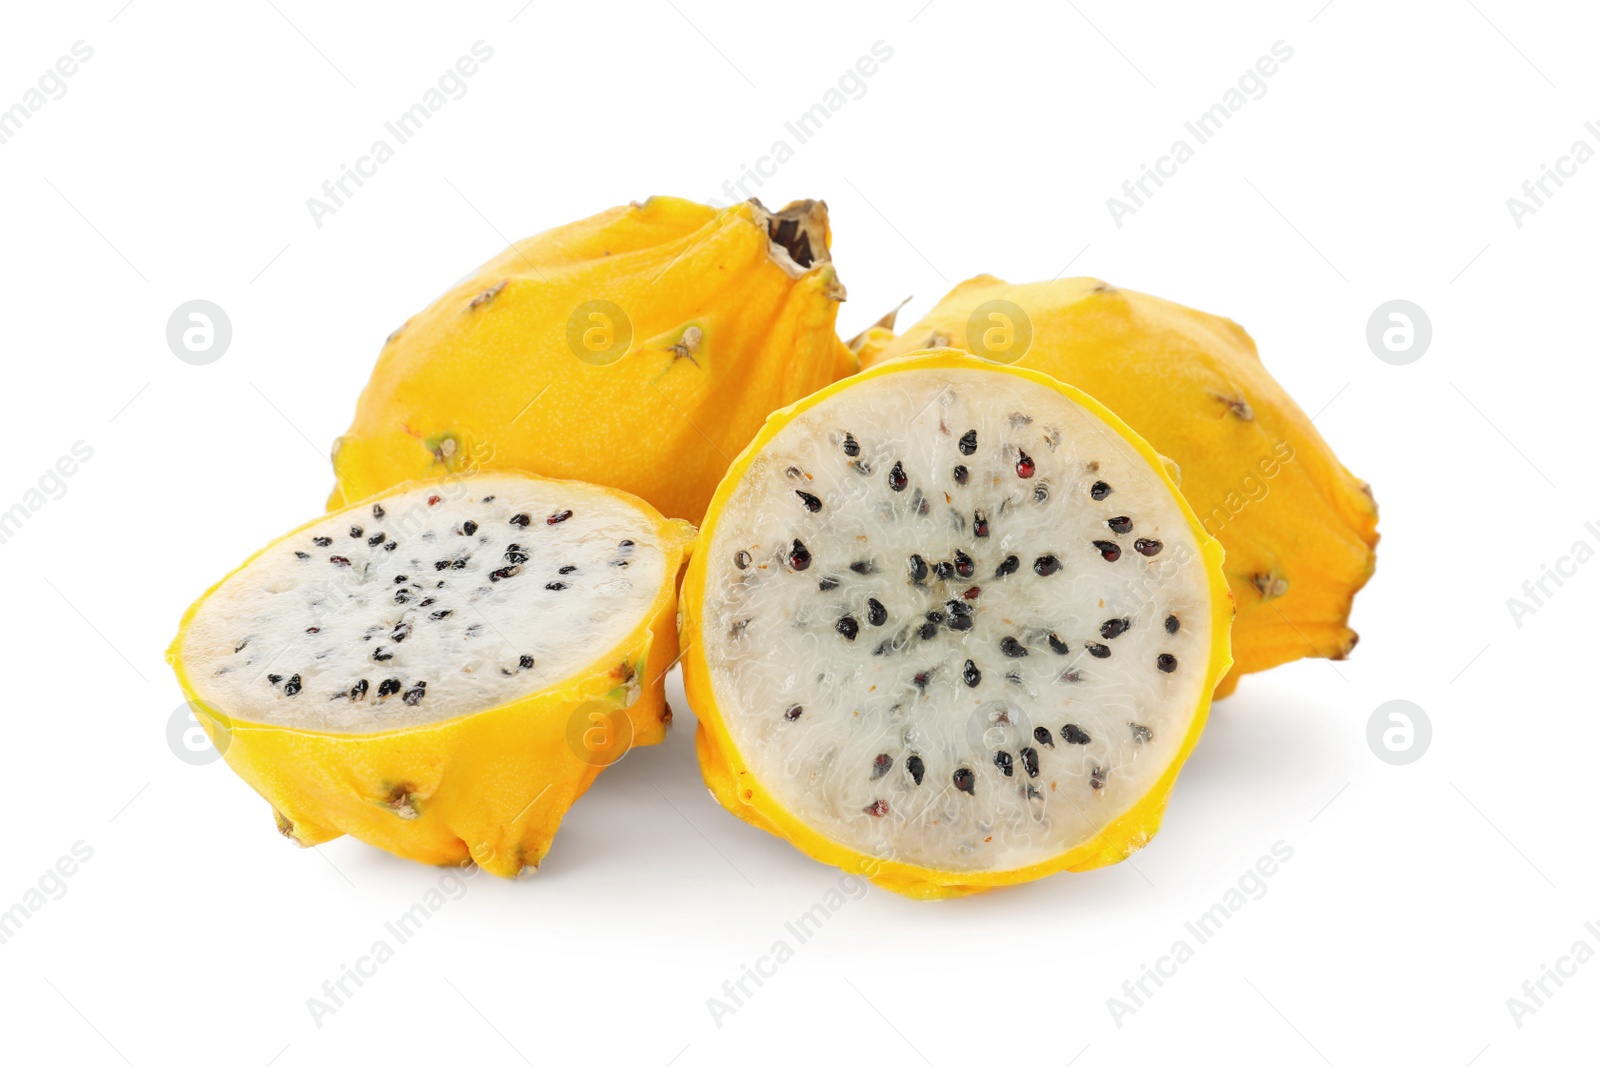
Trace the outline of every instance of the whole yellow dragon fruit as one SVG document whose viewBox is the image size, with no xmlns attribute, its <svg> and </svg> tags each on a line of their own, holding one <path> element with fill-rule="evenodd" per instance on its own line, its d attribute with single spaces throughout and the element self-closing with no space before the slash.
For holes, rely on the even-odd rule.
<svg viewBox="0 0 1600 1067">
<path fill-rule="evenodd" d="M 519 241 L 389 336 L 348 430 L 334 446 L 335 489 L 328 506 L 336 508 L 410 480 L 478 469 L 514 469 L 614 486 L 642 497 L 665 514 L 698 521 L 730 460 L 753 438 L 767 414 L 855 370 L 856 360 L 833 332 L 838 304 L 845 296 L 829 257 L 827 208 L 819 201 L 800 201 L 773 213 L 754 200 L 719 210 L 672 197 L 655 197 Z"/>
<path fill-rule="evenodd" d="M 1051 375 L 1101 401 L 1182 471 L 1182 491 L 1203 525 L 1226 548 L 1225 573 L 1238 607 L 1232 637 L 1233 666 L 1216 690 L 1219 697 L 1233 692 L 1239 677 L 1303 657 L 1345 658 L 1358 639 L 1347 623 L 1353 597 L 1374 571 L 1377 510 L 1370 488 L 1344 468 L 1308 418 L 1262 365 L 1251 337 L 1233 321 L 1085 277 L 1015 286 L 985 274 L 959 284 L 924 319 L 896 338 L 887 319 L 851 342 L 865 367 L 925 347 L 948 345 Z"/>
</svg>

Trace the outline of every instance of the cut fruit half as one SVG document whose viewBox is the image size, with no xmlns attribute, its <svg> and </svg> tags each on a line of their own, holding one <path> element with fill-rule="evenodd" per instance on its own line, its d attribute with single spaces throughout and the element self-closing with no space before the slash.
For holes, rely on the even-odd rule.
<svg viewBox="0 0 1600 1067">
<path fill-rule="evenodd" d="M 700 722 L 698 746 L 706 782 L 725 808 L 817 857 L 916 898 L 949 896 L 1118 861 L 1145 844 L 1155 831 L 1177 771 L 1199 737 L 1216 681 L 1227 668 L 1231 602 L 1221 570 L 1222 548 L 1200 528 L 1156 452 L 1092 398 L 1043 375 L 944 350 L 898 360 L 841 382 L 775 414 L 730 470 L 713 499 L 682 593 L 685 688 Z"/>
<path fill-rule="evenodd" d="M 471 861 L 507 877 L 540 863 L 567 808 L 603 769 L 635 745 L 661 741 L 668 717 L 660 679 L 675 657 L 674 589 L 694 528 L 662 517 L 642 501 L 616 489 L 505 472 L 411 484 L 308 523 L 262 550 L 206 593 L 186 614 L 167 656 L 199 721 L 235 771 L 274 806 L 281 831 L 306 846 L 346 833 L 407 858 L 438 864 Z"/>
</svg>

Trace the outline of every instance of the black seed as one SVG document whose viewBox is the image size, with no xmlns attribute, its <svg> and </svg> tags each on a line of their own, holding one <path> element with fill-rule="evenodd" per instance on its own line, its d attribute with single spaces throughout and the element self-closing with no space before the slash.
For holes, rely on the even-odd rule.
<svg viewBox="0 0 1600 1067">
<path fill-rule="evenodd" d="M 817 496 L 801 490 L 794 490 L 809 513 L 815 513 L 821 510 L 822 504 L 821 500 Z"/>
<path fill-rule="evenodd" d="M 1133 524 L 1131 518 L 1124 516 L 1118 516 L 1107 520 L 1108 527 L 1114 532 L 1118 534 L 1126 534 L 1131 532 Z"/>
<path fill-rule="evenodd" d="M 528 527 L 531 521 L 530 516 L 526 513 L 518 513 L 509 520 L 510 524 L 516 527 L 523 528 Z"/>
<path fill-rule="evenodd" d="M 567 584 L 562 582 L 550 582 L 545 585 L 544 589 L 551 591 L 561 591 L 568 588 Z"/>
<path fill-rule="evenodd" d="M 1019 450 L 1019 457 L 1014 468 L 1019 478 L 1028 479 L 1034 476 L 1036 469 L 1034 462 L 1026 452 Z"/>
<path fill-rule="evenodd" d="M 1060 568 L 1060 561 L 1053 555 L 1048 554 L 1039 557 L 1034 561 L 1033 566 L 1035 573 L 1041 576 L 1049 576 L 1057 572 Z"/>
<path fill-rule="evenodd" d="M 973 532 L 975 537 L 986 538 L 989 536 L 989 528 L 987 519 L 982 511 L 975 511 L 973 521 Z"/>
<path fill-rule="evenodd" d="M 847 432 L 842 443 L 842 449 L 846 455 L 853 458 L 859 455 L 860 447 L 854 436 Z"/>
<path fill-rule="evenodd" d="M 892 757 L 886 753 L 880 753 L 874 758 L 869 780 L 876 780 L 882 778 L 892 767 Z"/>
<path fill-rule="evenodd" d="M 1091 487 L 1090 492 L 1091 498 L 1097 501 L 1105 499 L 1113 491 L 1111 486 L 1103 481 L 1096 481 Z"/>
<path fill-rule="evenodd" d="M 391 695 L 400 691 L 401 684 L 397 678 L 390 678 L 381 682 L 378 691 L 380 697 Z"/>
<path fill-rule="evenodd" d="M 977 443 L 977 434 L 975 429 L 970 429 L 958 440 L 958 448 L 963 455 L 970 456 L 976 451 Z"/>
<path fill-rule="evenodd" d="M 913 755 L 906 760 L 906 768 L 912 777 L 915 785 L 921 785 L 925 774 L 925 767 L 924 762 L 919 756 Z"/>
<path fill-rule="evenodd" d="M 929 511 L 929 506 L 921 490 L 919 489 L 913 493 L 913 507 L 916 513 L 920 516 L 926 516 Z"/>
<path fill-rule="evenodd" d="M 887 613 L 885 607 L 875 598 L 868 598 L 868 621 L 873 626 L 882 626 L 887 620 Z"/>
<path fill-rule="evenodd" d="M 1091 743 L 1091 737 L 1078 726 L 1070 723 L 1063 726 L 1062 731 L 1063 738 L 1068 744 L 1085 745 Z"/>
<path fill-rule="evenodd" d="M 391 540 L 383 546 L 386 552 L 387 551 L 393 552 L 397 547 L 397 541 Z"/>
<path fill-rule="evenodd" d="M 953 782 L 959 791 L 974 795 L 975 777 L 972 771 L 967 768 L 960 768 L 953 774 Z"/>
<path fill-rule="evenodd" d="M 1025 657 L 1029 654 L 1027 649 L 1013 636 L 1005 636 L 1001 641 L 999 646 L 1002 653 L 1008 657 L 1015 658 Z"/>
<path fill-rule="evenodd" d="M 914 675 L 913 680 L 914 685 L 919 689 L 925 689 L 929 682 L 931 671 L 921 671 Z"/>
<path fill-rule="evenodd" d="M 1130 626 L 1130 620 L 1126 618 L 1106 620 L 1100 628 L 1101 636 L 1107 640 L 1114 639 L 1128 630 Z"/>
<path fill-rule="evenodd" d="M 573 513 L 569 508 L 552 514 L 546 518 L 546 525 L 555 525 L 565 521 L 572 517 Z"/>
<path fill-rule="evenodd" d="M 511 565 L 491 572 L 489 576 L 491 582 L 496 582 L 513 577 L 520 573 L 521 569 L 520 565 Z"/>
<path fill-rule="evenodd" d="M 375 503 L 372 507 L 372 514 L 375 519 L 382 519 L 385 515 L 385 511 L 381 505 Z"/>
<path fill-rule="evenodd" d="M 425 608 L 435 603 L 435 599 L 431 597 L 427 597 L 419 602 L 419 607 Z"/>
<path fill-rule="evenodd" d="M 859 623 L 852 616 L 845 616 L 836 621 L 835 628 L 838 633 L 850 641 L 854 641 L 859 633 Z"/>
<path fill-rule="evenodd" d="M 282 681 L 282 676 L 277 674 L 268 674 L 267 679 L 269 683 L 275 685 Z"/>
<path fill-rule="evenodd" d="M 402 643 L 410 634 L 412 629 L 409 623 L 401 622 L 395 626 L 391 634 L 391 639 L 396 643 Z"/>
<path fill-rule="evenodd" d="M 955 569 L 953 564 L 947 561 L 941 561 L 934 565 L 934 573 L 936 577 L 946 582 L 955 576 Z"/>
<path fill-rule="evenodd" d="M 375 547 L 383 542 L 386 536 L 380 531 L 380 532 L 368 538 L 367 543 L 371 546 Z"/>
<path fill-rule="evenodd" d="M 465 569 L 468 561 L 467 558 L 460 558 L 451 562 L 451 569 L 458 570 Z"/>
<path fill-rule="evenodd" d="M 386 662 L 393 659 L 393 653 L 387 650 L 383 646 L 376 647 L 372 654 L 372 659 L 377 662 Z"/>
<path fill-rule="evenodd" d="M 425 694 L 426 682 L 419 681 L 411 688 L 405 691 L 402 698 L 405 704 L 412 706 L 416 706 Z"/>
<path fill-rule="evenodd" d="M 786 476 L 793 478 L 798 478 L 802 476 L 802 473 L 798 467 L 790 466 L 785 470 Z"/>
<path fill-rule="evenodd" d="M 968 468 L 964 465 L 956 465 L 953 470 L 954 479 L 958 485 L 963 485 L 967 484 L 969 477 L 969 473 Z"/>
<path fill-rule="evenodd" d="M 1043 503 L 1048 500 L 1049 492 L 1047 484 L 1041 483 L 1035 486 L 1034 495 L 1034 500 L 1038 503 Z"/>
<path fill-rule="evenodd" d="M 1165 628 L 1167 633 L 1172 634 L 1176 634 L 1180 628 L 1180 623 L 1177 615 L 1169 615 L 1165 621 Z"/>
<path fill-rule="evenodd" d="M 1164 546 L 1160 540 L 1140 538 L 1134 542 L 1135 549 L 1143 556 L 1152 557 L 1160 553 Z"/>
<path fill-rule="evenodd" d="M 1119 546 L 1112 541 L 1097 540 L 1092 543 L 1106 561 L 1113 562 L 1120 558 L 1121 550 Z"/>
<path fill-rule="evenodd" d="M 889 474 L 889 484 L 891 489 L 896 492 L 903 491 L 907 486 L 908 480 L 901 462 L 897 460 Z"/>
<path fill-rule="evenodd" d="M 1020 568 L 1020 561 L 1016 555 L 1008 555 L 997 568 L 995 573 L 995 577 L 1003 577 L 1014 573 Z"/>
<path fill-rule="evenodd" d="M 858 561 L 850 564 L 849 569 L 858 574 L 865 575 L 876 572 L 876 566 L 870 561 Z"/>
<path fill-rule="evenodd" d="M 450 617 L 454 612 L 450 609 L 441 609 L 430 614 L 430 619 L 437 621 Z"/>
<path fill-rule="evenodd" d="M 329 561 L 336 566 L 349 566 L 350 562 L 348 558 L 340 555 L 334 555 L 329 557 Z"/>
<path fill-rule="evenodd" d="M 790 566 L 797 571 L 803 571 L 810 566 L 812 559 L 811 553 L 800 540 L 794 538 L 788 559 Z"/>
<path fill-rule="evenodd" d="M 1022 760 L 1025 772 L 1030 778 L 1036 778 L 1039 773 L 1038 751 L 1031 747 L 1022 747 L 1019 753 Z"/>
<path fill-rule="evenodd" d="M 800 717 L 803 711 L 803 706 L 796 704 L 791 706 L 785 711 L 784 716 L 787 721 L 795 721 Z"/>
<path fill-rule="evenodd" d="M 1153 736 L 1153 731 L 1147 726 L 1131 722 L 1128 725 L 1135 744 L 1143 744 L 1152 740 Z"/>
<path fill-rule="evenodd" d="M 838 588 L 839 584 L 839 580 L 832 577 L 825 577 L 819 580 L 819 591 L 828 592 Z"/>
<path fill-rule="evenodd" d="M 974 688 L 981 683 L 982 676 L 981 672 L 972 660 L 968 659 L 965 663 L 963 670 L 963 679 L 966 685 L 970 688 Z"/>
<path fill-rule="evenodd" d="M 518 665 L 520 669 L 525 670 L 531 669 L 534 665 L 535 661 L 533 656 L 524 654 L 519 657 Z"/>
<path fill-rule="evenodd" d="M 1053 738 L 1049 730 L 1046 727 L 1040 726 L 1034 729 L 1033 736 L 1037 742 L 1048 747 L 1053 747 L 1054 743 Z"/>
<path fill-rule="evenodd" d="M 451 566 L 451 561 L 447 559 L 445 560 L 438 560 L 434 562 L 434 569 L 437 571 L 443 571 L 449 569 Z"/>
<path fill-rule="evenodd" d="M 323 536 L 313 537 L 313 543 L 320 547 L 326 547 L 330 546 L 332 542 L 331 538 Z"/>
<path fill-rule="evenodd" d="M 862 459 L 857 459 L 851 465 L 860 475 L 869 475 L 872 470 L 872 466 Z"/>
<path fill-rule="evenodd" d="M 362 537 L 364 532 L 362 527 L 358 525 L 354 525 L 350 527 L 349 533 L 350 537 L 358 539 Z"/>
<path fill-rule="evenodd" d="M 1013 758 L 1010 753 L 1001 750 L 996 752 L 993 758 L 994 764 L 1001 769 L 1005 777 L 1012 777 L 1014 772 L 1013 763 Z"/>
<path fill-rule="evenodd" d="M 935 621 L 925 621 L 921 626 L 919 630 L 919 637 L 923 640 L 929 640 L 936 636 L 939 624 Z"/>
<path fill-rule="evenodd" d="M 908 560 L 908 570 L 912 582 L 916 584 L 923 584 L 928 574 L 928 566 L 919 554 L 913 554 Z"/>
<path fill-rule="evenodd" d="M 514 564 L 520 564 L 525 563 L 529 560 L 529 555 L 521 550 L 521 545 L 513 543 L 508 546 L 503 558 L 509 563 Z"/>
<path fill-rule="evenodd" d="M 361 679 L 348 691 L 348 697 L 352 702 L 364 699 L 370 685 L 366 679 Z"/>
<path fill-rule="evenodd" d="M 1095 790 L 1099 790 L 1104 787 L 1106 778 L 1106 771 L 1104 768 L 1094 767 L 1091 773 L 1091 787 Z"/>
<path fill-rule="evenodd" d="M 309 554 L 302 551 L 297 550 L 295 553 L 296 557 L 303 560 L 311 558 Z"/>
<path fill-rule="evenodd" d="M 969 578 L 973 575 L 975 567 L 973 559 L 961 550 L 956 550 L 954 557 L 954 565 L 956 573 L 964 578 Z"/>
<path fill-rule="evenodd" d="M 464 535 L 469 536 L 475 534 L 478 528 L 478 524 L 471 520 L 467 520 L 462 525 L 461 529 Z"/>
<path fill-rule="evenodd" d="M 234 652 L 237 653 L 247 646 L 250 639 L 246 638 L 236 645 Z"/>
<path fill-rule="evenodd" d="M 624 539 L 618 542 L 618 547 L 626 549 L 634 546 L 635 542 L 630 539 Z"/>
<path fill-rule="evenodd" d="M 1168 653 L 1163 653 L 1157 656 L 1156 664 L 1159 670 L 1165 673 L 1170 673 L 1176 670 L 1177 664 L 1176 657 Z"/>
<path fill-rule="evenodd" d="M 576 565 L 566 565 L 558 569 L 558 573 L 564 575 L 572 573 L 578 569 Z"/>
<path fill-rule="evenodd" d="M 1048 641 L 1050 647 L 1052 651 L 1059 655 L 1066 655 L 1069 651 L 1069 646 L 1063 641 L 1053 632 L 1049 634 Z"/>
<path fill-rule="evenodd" d="M 740 550 L 735 553 L 734 560 L 736 567 L 741 570 L 747 569 L 751 562 L 751 555 L 746 551 Z"/>
<path fill-rule="evenodd" d="M 972 609 L 970 605 L 960 600 L 951 600 L 946 603 L 946 624 L 953 630 L 963 632 L 971 630 L 974 624 Z"/>
<path fill-rule="evenodd" d="M 403 604 L 409 602 L 412 598 L 411 594 L 406 589 L 402 589 L 397 591 L 394 597 L 395 604 Z"/>
<path fill-rule="evenodd" d="M 1108 646 L 1096 643 L 1088 643 L 1085 648 L 1093 657 L 1102 659 L 1107 658 L 1111 655 L 1111 651 Z"/>
</svg>

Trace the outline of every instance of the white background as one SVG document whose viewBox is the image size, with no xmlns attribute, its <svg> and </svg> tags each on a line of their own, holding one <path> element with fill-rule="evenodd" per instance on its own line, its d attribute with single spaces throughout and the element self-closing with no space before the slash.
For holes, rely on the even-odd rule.
<svg viewBox="0 0 1600 1067">
<path fill-rule="evenodd" d="M 6 544 L 3 910 L 82 840 L 93 855 L 0 951 L 0 1055 L 11 1062 L 250 1065 L 471 1059 L 484 1063 L 981 1063 L 1523 1064 L 1592 1061 L 1600 961 L 1586 964 L 1518 1027 L 1506 1002 L 1600 923 L 1594 828 L 1596 563 L 1586 564 L 1518 627 L 1505 602 L 1582 540 L 1600 549 L 1594 451 L 1597 160 L 1516 226 L 1505 202 L 1600 120 L 1595 14 L 1581 5 L 1353 0 L 1236 4 L 820 2 L 776 8 L 701 0 L 623 4 L 342 5 L 101 0 L 14 8 L 0 37 L 0 108 L 15 102 L 79 39 L 94 55 L 0 152 L 5 444 L 0 454 L 0 511 L 15 503 L 80 439 L 94 455 Z M 1378 573 L 1354 609 L 1362 645 L 1347 663 L 1307 660 L 1247 680 L 1215 716 L 1178 784 L 1162 835 L 1127 864 L 946 904 L 917 904 L 877 889 L 849 903 L 719 1028 L 706 1006 L 840 878 L 710 802 L 692 759 L 693 720 L 672 677 L 676 725 L 666 745 L 633 753 L 576 806 L 539 874 L 516 884 L 480 876 L 319 1028 L 306 1006 L 441 877 L 348 839 L 297 852 L 275 834 L 267 806 L 218 762 L 198 768 L 174 758 L 164 731 L 180 695 L 161 658 L 185 604 L 248 552 L 319 510 L 332 480 L 326 456 L 387 332 L 510 240 L 653 193 L 714 198 L 880 40 L 894 55 L 758 193 L 770 205 L 821 196 L 833 212 L 847 338 L 910 294 L 909 324 L 959 279 L 986 270 L 1020 282 L 1079 272 L 1234 317 L 1383 508 Z M 480 39 L 495 53 L 455 99 L 319 229 L 305 203 Z M 1115 226 L 1105 203 L 1281 39 L 1294 57 L 1145 207 Z M 1119 1025 L 1107 1006 L 1280 840 L 1294 853 L 1212 941 Z M 1394 297 L 1417 302 L 1433 320 L 1432 348 L 1409 367 L 1380 363 L 1363 337 L 1371 310 Z M 168 314 L 194 297 L 221 304 L 233 322 L 232 348 L 209 367 L 180 363 L 164 341 Z M 1369 715 L 1389 699 L 1414 700 L 1432 718 L 1432 747 L 1409 767 L 1380 763 L 1364 739 Z"/>
</svg>

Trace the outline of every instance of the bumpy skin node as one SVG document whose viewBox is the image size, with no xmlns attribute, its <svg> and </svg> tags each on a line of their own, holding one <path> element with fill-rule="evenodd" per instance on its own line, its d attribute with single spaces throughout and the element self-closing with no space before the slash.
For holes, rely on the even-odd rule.
<svg viewBox="0 0 1600 1067">
<path fill-rule="evenodd" d="M 951 349 L 919 352 L 859 373 L 775 413 L 732 465 L 711 504 L 681 590 L 680 640 L 687 697 L 699 720 L 697 752 L 711 794 L 733 815 L 851 873 L 911 898 L 940 900 L 1124 860 L 1156 832 L 1178 771 L 1199 739 L 1214 689 L 1229 665 L 1229 625 L 1234 607 L 1222 574 L 1222 547 L 1199 526 L 1157 453 L 1099 402 L 1043 373 L 1002 366 Z M 1159 645 L 1180 635 L 1160 597 L 1142 596 L 1132 620 L 1099 621 L 1121 609 L 1114 589 L 1182 589 L 1185 644 L 1181 669 Z M 1044 397 L 1075 420 L 1065 439 L 1038 410 L 1008 416 L 1010 396 Z M 1097 631 L 1029 632 L 1027 618 L 1088 616 Z M 1101 463 L 1067 467 L 1094 449 L 1118 458 L 1122 493 L 1098 480 Z M 1123 759 L 1108 762 L 1112 782 L 1126 773 L 1124 792 L 1111 788 L 1091 755 L 1116 736 Z M 1058 717 L 1105 712 L 1092 728 L 1101 735 L 1098 749 Z M 999 497 L 1005 503 L 962 523 L 946 520 L 948 510 Z M 946 589 L 967 588 L 945 622 L 926 622 Z M 987 730 L 1027 723 L 1005 753 L 993 751 Z M 912 555 L 908 574 L 904 532 L 935 548 L 927 560 Z M 1103 516 L 1140 499 L 1151 505 L 1131 521 Z M 1155 735 L 1130 719 L 1148 713 L 1174 729 Z M 947 421 L 939 399 L 948 393 L 970 407 Z M 911 810 L 922 801 L 953 804 L 954 817 Z M 1103 665 L 1122 665 L 1128 685 L 1110 685 Z M 1060 544 L 1061 556 L 1034 558 L 1035 542 Z M 994 829 L 959 823 L 995 811 Z M 961 436 L 969 416 L 990 428 Z M 949 543 L 967 545 L 947 570 Z M 1134 537 L 1160 532 L 1168 548 Z"/>
<path fill-rule="evenodd" d="M 928 345 L 950 345 L 1008 361 L 1023 324 L 985 316 L 978 330 L 997 330 L 986 338 L 969 336 L 969 320 L 989 301 L 1006 301 L 1023 312 L 1032 337 L 1016 365 L 1041 371 L 1084 390 L 1106 405 L 1181 469 L 1183 492 L 1206 528 L 1226 549 L 1226 574 L 1239 609 L 1232 633 L 1234 666 L 1217 689 L 1218 698 L 1231 694 L 1241 676 L 1304 657 L 1344 658 L 1358 641 L 1348 622 L 1353 598 L 1375 571 L 1377 508 L 1369 487 L 1344 468 L 1308 418 L 1262 365 L 1253 340 L 1233 321 L 1087 278 L 1014 285 L 984 274 L 957 285 L 925 318 L 896 338 L 887 322 L 876 325 L 851 342 L 866 367 Z"/>
<path fill-rule="evenodd" d="M 207 701 L 209 654 L 194 637 L 197 614 L 224 586 L 269 553 L 283 553 L 303 541 L 309 528 L 330 523 L 329 515 L 313 520 L 258 552 L 213 586 L 186 613 L 166 656 L 196 717 L 234 771 L 271 804 L 280 834 L 305 847 L 347 834 L 407 859 L 438 865 L 472 862 L 498 876 L 513 877 L 540 865 L 564 816 L 604 768 L 622 757 L 630 746 L 660 743 L 672 715 L 664 700 L 663 677 L 677 656 L 675 587 L 695 534 L 688 522 L 664 519 L 641 500 L 616 490 L 549 479 L 530 479 L 552 488 L 604 496 L 635 509 L 662 552 L 665 577 L 630 632 L 612 647 L 595 649 L 592 662 L 514 700 L 440 721 L 400 728 L 351 731 L 305 729 L 251 720 L 236 710 Z M 372 507 L 419 488 L 454 493 L 482 479 L 454 478 L 411 483 L 353 505 L 332 519 L 366 523 L 365 531 L 389 523 L 372 520 Z M 317 702 L 305 707 L 350 707 L 310 688 L 293 699 Z M 384 668 L 373 664 L 370 691 L 363 684 L 362 707 L 375 702 Z M 336 542 L 328 551 L 356 554 L 365 541 Z M 320 551 L 306 566 L 325 566 Z M 293 669 L 293 657 L 283 657 L 281 670 Z M 461 669 L 459 662 L 445 662 L 439 670 Z"/>
<path fill-rule="evenodd" d="M 517 469 L 616 486 L 642 497 L 666 515 L 698 521 L 729 460 L 752 438 L 767 413 L 855 370 L 856 359 L 834 334 L 837 306 L 846 296 L 829 258 L 827 209 L 821 201 L 800 201 L 774 213 L 752 200 L 720 211 L 681 199 L 658 196 L 519 241 L 391 334 L 333 456 L 337 479 L 330 510 L 412 479 L 471 469 Z"/>
</svg>

